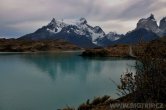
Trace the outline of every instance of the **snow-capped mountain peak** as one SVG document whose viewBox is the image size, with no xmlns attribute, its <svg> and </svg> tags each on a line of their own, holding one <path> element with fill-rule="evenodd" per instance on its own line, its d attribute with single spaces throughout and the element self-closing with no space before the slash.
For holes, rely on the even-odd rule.
<svg viewBox="0 0 166 110">
<path fill-rule="evenodd" d="M 62 21 L 64 20 L 60 21 L 59 21 L 54 18 L 53 18 L 50 23 L 45 27 L 47 27 L 47 31 L 51 32 L 52 33 L 59 33 L 62 29 L 64 27 L 68 25 Z"/>
<path fill-rule="evenodd" d="M 50 27 L 54 27 L 52 28 L 59 27 L 64 28 L 62 27 L 67 26 L 67 24 L 62 21 L 64 20 L 60 21 L 59 21 L 54 18 L 53 18 L 49 24 L 46 26 Z"/>
<path fill-rule="evenodd" d="M 82 17 L 82 18 L 76 20 L 68 21 L 66 24 L 65 21 L 59 21 L 54 18 L 52 20 L 47 26 L 47 32 L 48 30 L 51 34 L 52 33 L 56 34 L 66 32 L 64 33 L 69 34 L 71 35 L 76 34 L 79 38 L 79 36 L 83 36 L 90 40 L 92 43 L 96 45 L 98 40 L 104 37 L 105 37 L 105 33 L 99 26 L 95 26 L 95 27 L 89 25 L 86 19 Z M 63 32 L 60 31 L 64 30 L 63 31 Z M 63 29 L 64 28 L 66 29 Z"/>
</svg>

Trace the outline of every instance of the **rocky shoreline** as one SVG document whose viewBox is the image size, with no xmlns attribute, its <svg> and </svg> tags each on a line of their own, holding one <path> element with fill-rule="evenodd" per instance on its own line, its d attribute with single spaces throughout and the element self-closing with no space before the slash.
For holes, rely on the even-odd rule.
<svg viewBox="0 0 166 110">
<path fill-rule="evenodd" d="M 99 48 L 91 49 L 87 49 L 84 51 L 83 52 L 81 55 L 81 56 L 88 57 L 114 57 L 129 58 L 135 58 L 135 56 L 132 56 L 130 53 L 131 49 L 130 51 L 130 45 L 114 45 L 116 46 L 112 46 L 105 48 Z"/>
</svg>

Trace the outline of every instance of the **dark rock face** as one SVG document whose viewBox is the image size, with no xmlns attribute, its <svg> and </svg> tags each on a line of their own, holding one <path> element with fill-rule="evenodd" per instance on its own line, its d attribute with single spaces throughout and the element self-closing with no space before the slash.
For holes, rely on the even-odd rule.
<svg viewBox="0 0 166 110">
<path fill-rule="evenodd" d="M 136 29 L 138 30 L 134 30 L 126 34 L 125 37 L 124 37 L 120 39 L 113 43 L 116 44 L 122 44 L 120 43 L 125 44 L 134 44 L 143 42 L 147 42 L 152 40 L 160 38 L 157 36 L 159 35 L 157 35 L 151 31 L 149 31 L 145 29 Z"/>
<path fill-rule="evenodd" d="M 164 18 L 160 20 L 160 23 L 159 28 L 164 31 L 165 31 L 166 34 L 166 17 L 164 17 Z"/>
<path fill-rule="evenodd" d="M 166 27 L 166 17 L 165 17 L 161 19 L 160 22 L 160 27 L 159 25 L 160 29 L 165 29 Z"/>
</svg>

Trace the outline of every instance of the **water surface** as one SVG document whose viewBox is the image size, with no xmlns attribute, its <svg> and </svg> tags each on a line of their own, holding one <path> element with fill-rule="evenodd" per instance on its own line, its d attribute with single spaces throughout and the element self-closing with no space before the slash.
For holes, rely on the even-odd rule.
<svg viewBox="0 0 166 110">
<path fill-rule="evenodd" d="M 111 80 L 112 78 L 115 82 L 119 83 L 119 79 L 121 74 L 126 71 L 127 67 L 130 71 L 131 68 L 133 72 L 135 70 L 131 66 L 135 64 L 134 60 L 115 58 L 92 58 L 94 59 L 80 57 L 78 52 L 66 52 L 62 53 L 28 53 L 24 54 L 18 53 L 12 53 L 0 54 L 0 110 L 54 110 L 68 106 L 77 106 L 84 102 L 88 99 L 92 99 L 96 96 L 110 95 L 116 99 L 116 86 Z"/>
</svg>

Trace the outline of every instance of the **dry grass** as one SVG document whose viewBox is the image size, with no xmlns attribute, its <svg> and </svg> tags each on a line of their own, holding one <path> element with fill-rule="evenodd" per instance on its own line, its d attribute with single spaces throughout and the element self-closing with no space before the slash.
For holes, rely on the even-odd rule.
<svg viewBox="0 0 166 110">
<path fill-rule="evenodd" d="M 28 52 L 45 51 L 53 51 L 70 50 L 79 50 L 80 48 L 68 42 L 61 40 L 48 40 L 36 41 L 26 40 L 22 40 L 8 39 L 10 40 L 1 39 L 0 42 L 0 51 L 3 52 Z"/>
<path fill-rule="evenodd" d="M 99 57 L 97 56 L 102 57 L 129 57 L 129 45 L 115 45 L 110 47 L 104 48 L 90 49 L 85 50 L 82 54 L 83 56 L 87 56 L 94 57 L 96 56 Z"/>
</svg>

